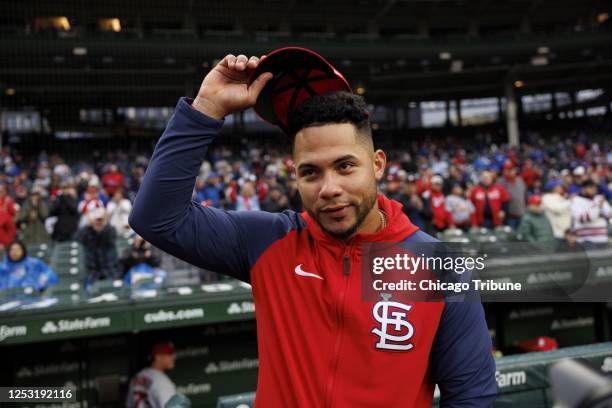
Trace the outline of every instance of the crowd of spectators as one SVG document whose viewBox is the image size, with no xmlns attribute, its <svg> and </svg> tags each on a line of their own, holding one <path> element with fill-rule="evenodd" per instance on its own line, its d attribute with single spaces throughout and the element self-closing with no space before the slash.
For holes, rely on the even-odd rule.
<svg viewBox="0 0 612 408">
<path fill-rule="evenodd" d="M 520 239 L 533 242 L 574 239 L 583 246 L 604 245 L 608 242 L 608 227 L 612 212 L 610 205 L 612 197 L 612 173 L 610 169 L 612 154 L 610 141 L 589 142 L 583 134 L 571 139 L 547 138 L 531 135 L 519 150 L 480 141 L 469 146 L 455 142 L 414 144 L 408 151 L 392 155 L 383 189 L 386 194 L 402 203 L 405 211 L 413 223 L 433 234 L 452 228 L 470 229 L 475 227 L 492 229 L 506 224 L 516 231 Z"/>
<path fill-rule="evenodd" d="M 423 139 L 392 150 L 387 149 L 388 167 L 380 186 L 382 192 L 403 204 L 404 211 L 413 223 L 432 234 L 451 228 L 469 229 L 475 227 L 493 228 L 505 224 L 516 230 L 527 241 L 564 240 L 570 235 L 580 243 L 607 243 L 612 193 L 612 145 L 609 139 L 597 142 L 579 134 L 566 138 L 541 137 L 536 134 L 528 134 L 524 143 L 517 150 L 492 143 L 483 136 L 473 140 Z M 147 154 L 128 154 L 123 151 L 110 151 L 104 156 L 96 152 L 92 158 L 69 162 L 58 155 L 41 152 L 26 159 L 6 145 L 0 152 L 0 251 L 18 239 L 29 245 L 74 240 L 81 242 L 86 250 L 86 267 L 91 281 L 101 278 L 123 279 L 128 271 L 121 263 L 115 247 L 116 236 L 132 236 L 127 219 L 148 162 Z M 290 153 L 275 146 L 268 149 L 248 143 L 237 146 L 218 146 L 210 151 L 196 180 L 193 199 L 202 205 L 231 210 L 280 212 L 287 209 L 302 210 Z"/>
</svg>

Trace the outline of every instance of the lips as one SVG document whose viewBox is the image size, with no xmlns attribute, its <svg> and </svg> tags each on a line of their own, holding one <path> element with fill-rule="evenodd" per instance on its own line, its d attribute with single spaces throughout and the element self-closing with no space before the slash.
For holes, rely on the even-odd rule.
<svg viewBox="0 0 612 408">
<path fill-rule="evenodd" d="M 351 205 L 349 204 L 339 204 L 337 205 L 332 205 L 321 208 L 320 212 L 332 212 L 340 210 L 349 206 Z"/>
<path fill-rule="evenodd" d="M 343 205 L 337 205 L 325 207 L 324 208 L 320 210 L 320 212 L 328 216 L 336 218 L 340 218 L 346 216 L 350 207 L 350 204 L 345 204 Z"/>
</svg>

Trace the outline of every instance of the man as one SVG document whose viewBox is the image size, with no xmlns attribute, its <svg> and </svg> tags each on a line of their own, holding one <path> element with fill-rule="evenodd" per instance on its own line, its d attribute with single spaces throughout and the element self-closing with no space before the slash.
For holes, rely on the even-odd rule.
<svg viewBox="0 0 612 408">
<path fill-rule="evenodd" d="M 75 235 L 74 239 L 83 245 L 85 253 L 85 266 L 88 274 L 85 284 L 87 290 L 91 289 L 92 285 L 99 279 L 116 279 L 120 277 L 120 269 L 116 246 L 115 244 L 117 235 L 116 230 L 108 222 L 106 210 L 102 207 L 90 210 L 87 215 L 88 225 L 79 229 Z"/>
<path fill-rule="evenodd" d="M 423 193 L 424 204 L 432 215 L 431 226 L 431 232 L 435 233 L 443 231 L 447 228 L 453 228 L 455 225 L 451 214 L 446 207 L 444 194 L 442 190 L 443 186 L 443 178 L 439 175 L 435 174 L 431 179 L 431 184 L 429 189 Z"/>
<path fill-rule="evenodd" d="M 391 199 L 397 200 L 401 194 L 400 190 L 401 188 L 401 184 L 399 176 L 396 174 L 389 174 L 386 178 L 386 182 L 384 187 L 384 191 L 386 196 Z"/>
<path fill-rule="evenodd" d="M 452 187 L 450 195 L 447 196 L 445 201 L 446 209 L 450 214 L 455 226 L 462 229 L 467 230 L 469 229 L 471 217 L 474 212 L 474 204 L 466 198 L 461 184 L 456 184 Z"/>
<path fill-rule="evenodd" d="M 508 213 L 505 218 L 506 224 L 516 229 L 520 222 L 525 212 L 527 197 L 527 186 L 521 175 L 518 175 L 516 166 L 509 160 L 504 163 L 503 170 L 503 176 L 499 183 L 509 194 L 508 209 Z"/>
<path fill-rule="evenodd" d="M 572 197 L 580 194 L 582 190 L 581 186 L 582 186 L 583 182 L 587 180 L 588 176 L 586 174 L 586 169 L 582 166 L 578 166 L 572 171 L 573 180 L 566 189 L 571 198 Z"/>
<path fill-rule="evenodd" d="M 264 211 L 273 212 L 281 212 L 289 208 L 289 202 L 287 197 L 279 184 L 270 188 L 267 193 L 266 197 L 262 203 L 260 208 Z"/>
<path fill-rule="evenodd" d="M 586 247 L 593 247 L 600 246 L 605 247 L 608 242 L 608 220 L 612 215 L 612 208 L 603 196 L 597 194 L 597 185 L 590 178 L 582 182 L 581 189 L 581 194 L 572 198 L 571 205 L 571 210 L 573 221 L 573 227 L 579 243 Z"/>
<path fill-rule="evenodd" d="M 58 218 L 54 226 L 52 236 L 53 241 L 63 242 L 71 240 L 74 234 L 78 230 L 79 216 L 77 194 L 76 189 L 68 182 L 64 182 L 60 185 L 60 189 L 54 201 L 53 201 L 49 215 Z"/>
<path fill-rule="evenodd" d="M 159 342 L 152 347 L 151 354 L 152 361 L 150 366 L 143 369 L 133 377 L 130 383 L 127 398 L 127 408 L 164 408 L 166 404 L 176 393 L 176 389 L 175 385 L 165 373 L 166 370 L 170 370 L 174 368 L 176 359 L 176 350 L 171 342 Z"/>
<path fill-rule="evenodd" d="M 569 199 L 565 197 L 563 184 L 562 180 L 555 179 L 548 182 L 545 189 L 548 192 L 542 196 L 542 206 L 545 214 L 550 222 L 553 232 L 554 237 L 559 240 L 563 240 L 567 230 L 571 228 L 572 222 L 571 207 L 571 203 Z"/>
<path fill-rule="evenodd" d="M 412 223 L 421 229 L 424 229 L 426 225 L 426 220 L 431 219 L 431 214 L 428 208 L 426 208 L 421 197 L 417 192 L 416 179 L 413 175 L 407 177 L 407 179 L 404 185 L 402 193 L 397 197 L 397 201 L 401 202 L 403 211 Z"/>
<path fill-rule="evenodd" d="M 121 260 L 124 275 L 133 267 L 143 263 L 155 268 L 161 267 L 161 254 L 159 250 L 146 241 L 141 236 L 136 235 L 133 239 L 132 244 L 124 250 Z"/>
<path fill-rule="evenodd" d="M 240 193 L 237 198 L 236 209 L 240 211 L 258 211 L 261 209 L 258 197 L 256 193 L 256 189 L 254 183 L 250 181 L 245 181 L 243 185 L 240 188 Z"/>
<path fill-rule="evenodd" d="M 361 97 L 345 92 L 314 96 L 298 105 L 281 125 L 293 139 L 293 156 L 298 186 L 305 212 L 270 213 L 255 211 L 223 211 L 198 205 L 190 200 L 197 173 L 207 149 L 218 134 L 226 115 L 252 106 L 273 73 L 263 71 L 249 86 L 248 78 L 260 63 L 260 58 L 228 55 L 206 76 L 195 100 L 181 99 L 151 159 L 130 218 L 131 227 L 152 244 L 195 265 L 217 271 L 251 283 L 257 311 L 259 375 L 255 407 L 412 407 L 431 406 L 435 382 L 440 386 L 442 406 L 490 406 L 496 392 L 491 345 L 482 307 L 478 302 L 425 302 L 401 306 L 411 312 L 385 316 L 377 314 L 381 306 L 398 303 L 362 301 L 360 283 L 361 245 L 370 242 L 436 242 L 418 230 L 402 212 L 400 204 L 377 193 L 377 185 L 384 173 L 387 158 L 382 150 L 374 150 L 367 106 Z M 385 343 L 394 325 L 384 322 L 388 318 L 395 322 L 401 335 L 401 352 Z M 148 206 L 147 202 L 164 202 L 164 207 Z M 320 75 L 338 75 L 337 71 L 327 70 Z M 406 334 L 407 325 L 415 330 Z M 272 53 L 264 61 L 271 63 Z"/>
<path fill-rule="evenodd" d="M 528 189 L 533 188 L 535 181 L 541 178 L 542 174 L 541 170 L 535 166 L 533 160 L 528 158 L 524 161 L 522 169 L 520 176 L 524 181 Z"/>
<path fill-rule="evenodd" d="M 106 210 L 107 210 L 108 222 L 115 230 L 119 234 L 123 236 L 132 233 L 128 223 L 128 218 L 132 208 L 131 202 L 124 195 L 124 190 L 120 188 L 115 191 L 107 205 Z"/>
<path fill-rule="evenodd" d="M 123 173 L 119 171 L 118 165 L 114 164 L 110 164 L 107 172 L 103 175 L 102 180 L 102 184 L 105 191 L 108 197 L 112 197 L 116 190 L 124 188 L 125 179 Z"/>
<path fill-rule="evenodd" d="M 15 238 L 17 230 L 15 221 L 16 211 L 15 205 L 13 199 L 7 192 L 7 187 L 4 183 L 0 183 L 0 251 L 4 250 Z"/>
<path fill-rule="evenodd" d="M 494 179 L 493 174 L 489 171 L 483 171 L 480 177 L 480 184 L 475 187 L 471 193 L 470 198 L 475 207 L 475 211 L 472 218 L 472 225 L 481 227 L 492 228 L 499 225 L 502 225 L 507 211 L 508 203 L 510 198 L 508 192 L 501 186 L 497 183 L 494 183 Z"/>
<path fill-rule="evenodd" d="M 449 166 L 448 170 L 449 176 L 444 179 L 443 191 L 446 196 L 451 194 L 456 185 L 458 185 L 464 190 L 466 189 L 465 176 L 461 169 L 460 169 L 458 165 L 454 164 Z"/>
<path fill-rule="evenodd" d="M 533 195 L 528 198 L 528 210 L 522 218 L 517 231 L 522 237 L 524 241 L 535 243 L 548 242 L 553 242 L 554 238 L 553 231 L 550 223 L 543 211 L 542 204 L 542 198 L 537 195 Z"/>
<path fill-rule="evenodd" d="M 218 173 L 211 171 L 208 175 L 205 185 L 201 193 L 199 198 L 198 196 L 200 202 L 204 201 L 208 205 L 216 208 L 220 208 L 221 204 L 222 197 L 223 185 L 220 178 Z"/>
<path fill-rule="evenodd" d="M 88 223 L 88 211 L 98 208 L 105 208 L 106 204 L 106 201 L 102 199 L 101 192 L 99 191 L 99 187 L 97 183 L 94 183 L 89 185 L 89 186 L 83 195 L 83 199 L 79 202 L 78 207 L 79 212 L 81 215 L 79 222 L 79 227 L 85 227 Z"/>
<path fill-rule="evenodd" d="M 574 184 L 574 180 L 572 174 L 569 169 L 562 169 L 560 172 L 561 179 L 563 183 L 564 190 L 567 194 L 567 195 L 571 197 L 572 196 L 569 191 L 570 187 Z M 578 191 L 579 193 L 579 188 Z"/>
<path fill-rule="evenodd" d="M 48 233 L 45 228 L 45 221 L 48 216 L 48 210 L 47 206 L 43 200 L 40 188 L 37 187 L 32 190 L 26 201 L 17 214 L 17 222 L 22 232 L 22 240 L 28 244 L 47 244 L 50 238 Z"/>
<path fill-rule="evenodd" d="M 301 198 L 299 192 L 297 188 L 297 182 L 294 173 L 291 173 L 288 178 L 287 183 L 287 194 L 289 202 L 289 205 L 291 209 L 297 212 L 302 212 L 302 203 Z"/>
</svg>

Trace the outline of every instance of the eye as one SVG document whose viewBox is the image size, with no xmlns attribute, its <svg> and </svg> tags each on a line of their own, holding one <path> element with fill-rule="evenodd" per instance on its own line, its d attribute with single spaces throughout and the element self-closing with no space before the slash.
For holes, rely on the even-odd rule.
<svg viewBox="0 0 612 408">
<path fill-rule="evenodd" d="M 339 170 L 344 171 L 350 170 L 350 169 L 354 167 L 354 164 L 349 162 L 343 162 L 338 166 Z"/>
<path fill-rule="evenodd" d="M 312 168 L 306 168 L 300 171 L 300 176 L 303 177 L 310 177 L 314 175 L 315 174 L 315 170 Z"/>
</svg>

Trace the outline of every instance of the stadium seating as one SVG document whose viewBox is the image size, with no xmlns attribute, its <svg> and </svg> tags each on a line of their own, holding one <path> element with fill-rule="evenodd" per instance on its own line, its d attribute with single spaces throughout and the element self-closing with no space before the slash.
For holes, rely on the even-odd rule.
<svg viewBox="0 0 612 408">
<path fill-rule="evenodd" d="M 548 373 L 551 366 L 562 359 L 571 358 L 576 358 L 590 365 L 606 374 L 609 372 L 612 359 L 612 342 L 592 345 L 567 348 L 560 350 L 545 352 L 530 353 L 514 356 L 503 357 L 496 360 L 496 377 L 498 388 L 498 397 L 493 406 L 498 408 L 505 407 L 516 407 L 543 408 L 553 406 L 554 398 L 551 394 Z M 255 393 L 247 393 L 220 397 L 216 408 L 236 408 L 240 407 L 253 408 Z M 434 406 L 438 407 L 439 390 L 436 388 Z"/>
<path fill-rule="evenodd" d="M 502 241 L 503 242 L 508 241 L 512 241 L 516 240 L 516 234 L 514 230 L 509 226 L 497 226 L 493 231 L 493 233 L 496 237 L 498 241 Z"/>
<path fill-rule="evenodd" d="M 51 246 L 48 244 L 26 244 L 26 248 L 29 256 L 33 256 L 40 259 L 45 262 L 49 262 L 48 261 L 51 251 Z"/>
<path fill-rule="evenodd" d="M 447 229 L 441 232 L 437 233 L 437 237 L 444 242 L 459 242 L 468 243 L 466 242 L 483 243 L 510 242 L 517 240 L 516 232 L 509 226 L 498 226 L 492 230 L 482 227 L 477 227 L 471 228 L 466 234 L 462 229 L 453 228 Z"/>
<path fill-rule="evenodd" d="M 463 230 L 456 228 L 451 228 L 453 229 L 448 229 L 438 234 L 439 239 L 444 242 L 455 242 L 464 243 L 469 242 L 469 239 L 466 235 Z"/>
<path fill-rule="evenodd" d="M 83 251 L 79 244 L 75 242 L 60 242 L 53 245 L 48 258 L 49 266 L 59 275 L 59 283 L 50 288 L 49 292 L 55 296 L 59 296 L 60 301 L 64 301 L 76 299 L 80 299 L 80 296 L 67 296 L 70 295 L 78 295 L 83 289 L 84 282 L 86 277 L 83 261 Z"/>
<path fill-rule="evenodd" d="M 498 241 L 498 237 L 490 230 L 486 228 L 477 227 L 469 229 L 468 236 L 471 242 L 480 243 L 492 243 Z"/>
</svg>

